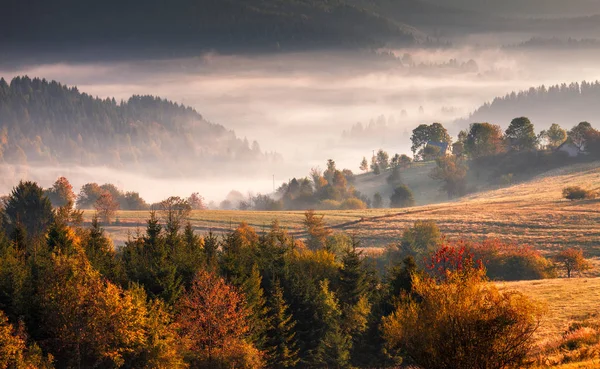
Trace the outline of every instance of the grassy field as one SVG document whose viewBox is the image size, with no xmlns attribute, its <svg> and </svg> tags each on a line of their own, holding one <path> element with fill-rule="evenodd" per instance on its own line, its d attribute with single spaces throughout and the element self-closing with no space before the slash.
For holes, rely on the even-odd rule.
<svg viewBox="0 0 600 369">
<path fill-rule="evenodd" d="M 589 200 L 572 202 L 562 199 L 561 193 L 563 188 L 570 185 L 577 185 L 592 189 L 600 187 L 600 162 L 572 166 L 547 173 L 528 182 L 504 188 L 483 192 L 454 201 L 405 209 L 375 209 L 355 211 L 319 211 L 334 230 L 355 234 L 366 248 L 377 248 L 398 241 L 404 229 L 418 220 L 431 220 L 436 222 L 448 239 L 496 237 L 508 241 L 529 244 L 542 251 L 552 252 L 566 246 L 583 247 L 589 255 L 600 256 L 600 200 Z M 302 237 L 303 212 L 210 211 L 194 211 L 189 220 L 198 231 L 225 232 L 243 221 L 261 230 L 276 219 L 293 234 Z M 119 224 L 106 227 L 116 244 L 122 244 L 128 235 L 144 229 L 149 212 L 118 212 Z M 87 211 L 86 218 L 90 220 L 92 213 Z"/>
<path fill-rule="evenodd" d="M 371 219 L 346 227 L 346 231 L 357 234 L 365 246 L 378 246 L 397 240 L 405 228 L 417 220 L 433 220 L 438 224 L 448 238 L 476 238 L 495 237 L 508 241 L 530 244 L 543 251 L 552 251 L 565 246 L 581 246 L 593 255 L 600 255 L 600 200 L 590 200 L 573 202 L 562 199 L 562 189 L 567 186 L 576 185 L 591 189 L 600 187 L 600 162 L 587 164 L 573 166 L 550 172 L 525 183 L 505 188 L 480 193 L 452 202 L 406 209 L 387 217 Z"/>
<path fill-rule="evenodd" d="M 560 337 L 572 323 L 577 322 L 596 314 L 600 314 L 600 278 L 562 278 L 545 280 L 510 282 L 497 282 L 498 287 L 502 290 L 517 290 L 534 299 L 544 305 L 546 311 L 537 334 L 537 340 L 540 346 L 547 344 Z"/>
</svg>

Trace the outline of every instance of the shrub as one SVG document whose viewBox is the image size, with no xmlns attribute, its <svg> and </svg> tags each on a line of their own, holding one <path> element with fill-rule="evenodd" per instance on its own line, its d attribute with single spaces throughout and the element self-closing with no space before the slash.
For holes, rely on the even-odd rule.
<svg viewBox="0 0 600 369">
<path fill-rule="evenodd" d="M 563 189 L 563 196 L 564 198 L 572 201 L 577 200 L 588 199 L 592 199 L 596 197 L 596 193 L 592 191 L 586 190 L 578 186 L 571 186 Z"/>
<path fill-rule="evenodd" d="M 508 186 L 512 185 L 513 181 L 513 174 L 511 173 L 507 173 L 509 174 L 502 175 L 500 179 L 501 183 L 506 186 Z"/>
<path fill-rule="evenodd" d="M 443 279 L 435 279 L 413 275 L 413 291 L 416 298 L 404 297 L 390 316 L 383 319 L 383 333 L 387 351 L 393 358 L 400 357 L 406 362 L 425 368 L 484 368 L 495 369 L 520 367 L 533 344 L 533 336 L 539 325 L 541 309 L 525 296 L 517 292 L 500 292 L 496 286 L 487 282 L 480 269 L 471 264 L 455 270 L 448 270 Z M 467 263 L 468 259 L 455 258 Z"/>
<path fill-rule="evenodd" d="M 342 210 L 358 210 L 365 209 L 367 208 L 367 204 L 361 200 L 357 198 L 351 198 L 344 200 L 339 207 Z"/>
<path fill-rule="evenodd" d="M 546 366 L 558 366 L 561 364 L 597 359 L 600 348 L 600 321 L 597 315 L 593 315 L 570 325 L 568 329 L 559 340 L 553 342 L 546 346 L 543 353 L 540 357 L 542 360 L 539 364 Z"/>
<path fill-rule="evenodd" d="M 470 242 L 466 243 L 462 240 L 460 243 L 465 244 L 475 257 L 483 262 L 487 272 L 487 276 L 491 279 L 496 280 L 514 281 L 521 280 L 534 280 L 538 279 L 551 278 L 556 276 L 555 270 L 551 261 L 542 256 L 540 252 L 527 245 L 508 244 L 496 239 L 489 239 L 482 242 Z"/>
<path fill-rule="evenodd" d="M 442 235 L 436 223 L 431 221 L 416 221 L 413 226 L 404 230 L 401 242 L 402 253 L 414 256 L 416 255 L 423 256 L 437 249 L 442 241 Z"/>
<path fill-rule="evenodd" d="M 390 206 L 393 208 L 399 208 L 410 207 L 415 205 L 415 201 L 411 190 L 405 185 L 401 185 L 396 188 L 394 192 L 390 198 Z"/>
</svg>

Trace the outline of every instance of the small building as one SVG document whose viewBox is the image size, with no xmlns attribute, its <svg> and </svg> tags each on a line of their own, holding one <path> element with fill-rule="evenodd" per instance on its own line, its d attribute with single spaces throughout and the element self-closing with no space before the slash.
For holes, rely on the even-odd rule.
<svg viewBox="0 0 600 369">
<path fill-rule="evenodd" d="M 426 146 L 431 146 L 438 147 L 440 150 L 440 155 L 442 155 L 443 156 L 448 154 L 448 150 L 449 146 L 447 142 L 440 142 L 428 141 Z"/>
<path fill-rule="evenodd" d="M 585 154 L 585 152 L 577 146 L 573 144 L 571 140 L 567 140 L 563 143 L 558 147 L 557 147 L 556 151 L 568 153 L 566 154 L 570 157 L 577 157 L 580 155 Z"/>
</svg>

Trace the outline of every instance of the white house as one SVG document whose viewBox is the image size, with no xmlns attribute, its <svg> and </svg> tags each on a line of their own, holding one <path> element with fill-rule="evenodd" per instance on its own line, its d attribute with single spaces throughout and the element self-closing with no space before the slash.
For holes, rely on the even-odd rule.
<svg viewBox="0 0 600 369">
<path fill-rule="evenodd" d="M 558 151 L 567 153 L 569 157 L 576 157 L 585 153 L 583 151 L 569 140 L 567 140 L 556 149 Z"/>
</svg>

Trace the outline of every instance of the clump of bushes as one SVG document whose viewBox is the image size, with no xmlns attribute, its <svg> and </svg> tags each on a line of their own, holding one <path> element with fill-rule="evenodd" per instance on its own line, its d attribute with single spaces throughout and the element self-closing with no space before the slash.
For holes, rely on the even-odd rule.
<svg viewBox="0 0 600 369">
<path fill-rule="evenodd" d="M 493 284 L 487 282 L 484 269 L 464 247 L 454 248 L 444 244 L 432 257 L 430 269 L 436 272 L 436 276 L 412 275 L 412 293 L 401 297 L 391 315 L 383 318 L 382 328 L 386 351 L 394 358 L 401 357 L 403 362 L 425 368 L 486 368 L 497 369 L 522 367 L 534 342 L 534 334 L 539 326 L 542 309 L 522 294 L 514 291 L 501 291 Z"/>
<path fill-rule="evenodd" d="M 486 268 L 488 278 L 495 280 L 513 281 L 522 280 L 535 280 L 540 279 L 553 278 L 557 276 L 555 267 L 551 260 L 547 259 L 538 251 L 528 245 L 521 245 L 508 243 L 504 243 L 497 239 L 489 239 L 479 243 L 469 243 L 465 246 L 475 255 L 478 260 L 482 260 Z"/>
<path fill-rule="evenodd" d="M 572 201 L 577 200 L 589 199 L 593 199 L 597 197 L 597 193 L 593 191 L 587 190 L 581 187 L 577 186 L 571 186 L 563 189 L 563 196 L 564 198 Z"/>
</svg>

